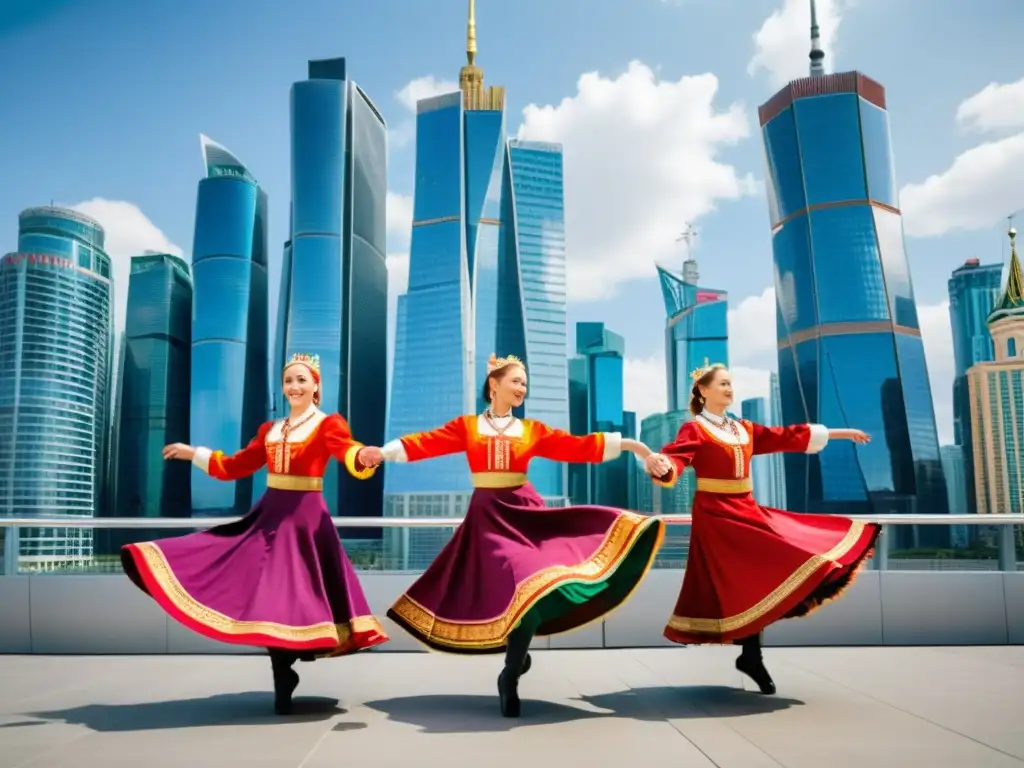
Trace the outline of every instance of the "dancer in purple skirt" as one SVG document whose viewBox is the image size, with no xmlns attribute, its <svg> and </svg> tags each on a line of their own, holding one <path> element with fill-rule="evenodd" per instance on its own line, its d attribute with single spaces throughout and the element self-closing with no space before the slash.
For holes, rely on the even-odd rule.
<svg viewBox="0 0 1024 768">
<path fill-rule="evenodd" d="M 483 395 L 491 404 L 482 415 L 458 417 L 437 430 L 405 436 L 380 448 L 364 448 L 359 457 L 372 467 L 383 461 L 416 461 L 462 452 L 467 456 L 475 489 L 463 524 L 429 567 L 388 612 L 389 617 L 430 648 L 457 653 L 505 653 L 505 666 L 497 681 L 501 711 L 507 717 L 519 717 L 518 680 L 532 665 L 528 650 L 533 637 L 568 632 L 604 616 L 624 602 L 650 568 L 665 531 L 661 520 L 600 506 L 549 508 L 527 479 L 528 463 L 535 457 L 564 462 L 602 462 L 617 458 L 625 448 L 644 460 L 652 453 L 645 445 L 610 432 L 577 437 L 532 420 L 516 418 L 511 411 L 522 404 L 527 390 L 526 367 L 515 357 L 497 359 L 492 355 Z"/>
<path fill-rule="evenodd" d="M 321 492 L 323 475 L 332 457 L 344 463 L 351 475 L 364 480 L 376 471 L 358 460 L 362 446 L 353 440 L 343 416 L 320 412 L 320 358 L 296 353 L 283 371 L 283 388 L 292 409 L 287 418 L 263 424 L 250 444 L 233 455 L 178 443 L 164 447 L 164 458 L 188 460 L 218 480 L 234 481 L 268 466 L 267 490 L 248 515 L 238 521 L 188 535 L 123 546 L 121 560 L 128 577 L 173 618 L 198 633 L 223 642 L 269 648 L 275 689 L 275 712 L 290 713 L 292 695 L 300 679 L 292 667 L 296 661 L 348 654 L 387 642 L 389 638 L 369 608 L 357 576 L 343 548 Z"/>
</svg>

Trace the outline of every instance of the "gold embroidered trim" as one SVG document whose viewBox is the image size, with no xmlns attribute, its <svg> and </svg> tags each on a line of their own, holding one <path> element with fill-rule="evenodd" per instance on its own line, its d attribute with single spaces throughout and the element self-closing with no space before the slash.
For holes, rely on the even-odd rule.
<svg viewBox="0 0 1024 768">
<path fill-rule="evenodd" d="M 135 549 L 140 553 L 162 592 L 173 605 L 192 621 L 226 635 L 262 634 L 280 640 L 299 642 L 310 642 L 320 640 L 331 640 L 339 646 L 345 646 L 352 640 L 352 635 L 375 632 L 387 637 L 378 620 L 373 616 L 358 616 L 343 624 L 327 622 L 309 626 L 297 627 L 271 622 L 234 620 L 196 601 L 184 588 L 177 579 L 158 546 L 153 541 L 135 544 Z"/>
<path fill-rule="evenodd" d="M 376 471 L 376 467 L 365 467 L 362 469 L 357 469 L 357 459 L 359 451 L 365 446 L 355 442 L 346 452 L 344 458 L 344 463 L 346 468 L 351 475 L 357 479 L 367 479 L 373 476 Z"/>
<path fill-rule="evenodd" d="M 471 482 L 475 488 L 509 488 L 521 486 L 528 482 L 528 476 L 524 473 L 506 472 L 478 472 L 471 475 Z"/>
<path fill-rule="evenodd" d="M 758 620 L 777 607 L 811 577 L 814 572 L 822 566 L 830 563 L 838 565 L 838 560 L 847 554 L 857 542 L 864 531 L 865 523 L 861 521 L 853 521 L 848 532 L 842 540 L 824 555 L 814 555 L 757 604 L 738 614 L 721 619 L 701 618 L 694 618 L 672 615 L 668 622 L 668 627 L 679 632 L 690 632 L 704 634 L 724 634 L 732 632 Z"/>
<path fill-rule="evenodd" d="M 321 491 L 323 486 L 323 479 L 320 477 L 302 476 L 272 473 L 268 473 L 267 478 L 267 487 L 277 490 L 300 491 Z"/>
<path fill-rule="evenodd" d="M 595 554 L 587 561 L 576 566 L 554 566 L 533 575 L 520 584 L 505 611 L 493 619 L 474 622 L 454 622 L 441 619 L 405 593 L 391 606 L 394 612 L 424 637 L 454 647 L 468 647 L 481 649 L 501 647 L 505 645 L 508 633 L 535 603 L 558 588 L 570 583 L 594 583 L 610 577 L 642 533 L 652 526 L 659 527 L 659 536 L 647 565 L 638 578 L 638 583 L 650 568 L 664 533 L 664 525 L 659 519 L 624 511 L 613 525 Z"/>
<path fill-rule="evenodd" d="M 734 479 L 725 479 L 703 478 L 698 477 L 696 485 L 696 490 L 710 493 L 725 494 L 738 494 L 752 492 L 753 488 L 753 484 L 751 478 Z"/>
</svg>

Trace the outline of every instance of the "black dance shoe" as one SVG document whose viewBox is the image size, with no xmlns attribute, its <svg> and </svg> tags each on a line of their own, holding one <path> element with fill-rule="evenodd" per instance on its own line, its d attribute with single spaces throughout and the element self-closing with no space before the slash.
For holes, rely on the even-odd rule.
<svg viewBox="0 0 1024 768">
<path fill-rule="evenodd" d="M 501 712 L 504 717 L 511 718 L 516 718 L 520 717 L 521 705 L 518 693 L 518 676 L 510 674 L 506 667 L 498 677 L 497 683 Z"/>
<path fill-rule="evenodd" d="M 299 682 L 299 675 L 292 669 L 287 669 L 279 672 L 275 670 L 274 680 L 275 694 L 275 702 L 274 709 L 276 714 L 281 715 L 289 715 L 292 711 L 292 696 Z"/>
<path fill-rule="evenodd" d="M 761 693 L 767 695 L 772 695 L 776 693 L 776 686 L 765 666 L 762 657 L 744 653 L 737 658 L 735 665 L 737 670 L 751 678 L 759 688 Z"/>
</svg>

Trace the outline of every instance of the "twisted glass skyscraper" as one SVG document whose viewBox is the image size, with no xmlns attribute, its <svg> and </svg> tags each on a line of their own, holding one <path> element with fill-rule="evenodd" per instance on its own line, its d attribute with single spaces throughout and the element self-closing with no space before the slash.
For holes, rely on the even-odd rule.
<svg viewBox="0 0 1024 768">
<path fill-rule="evenodd" d="M 25 209 L 20 215 L 18 251 L 0 259 L 0 436 L 0 513 L 21 516 L 94 516 L 101 505 L 108 466 L 108 429 L 111 400 L 112 308 L 111 260 L 104 250 L 104 231 L 96 221 L 75 211 L 51 207 Z M 92 534 L 88 529 L 21 529 L 20 550 L 30 568 L 46 569 L 92 554 Z"/>
<path fill-rule="evenodd" d="M 194 283 L 191 358 L 190 442 L 229 453 L 249 443 L 267 416 L 269 401 L 268 372 L 267 197 L 245 165 L 224 147 L 202 135 L 201 142 L 207 174 L 198 187 L 192 266 Z M 253 502 L 253 478 L 228 483 L 217 481 L 197 469 L 192 472 L 192 513 L 201 516 L 245 514 Z"/>
<path fill-rule="evenodd" d="M 948 505 L 939 452 L 932 399 L 913 290 L 904 246 L 884 87 L 859 72 L 824 75 L 820 69 L 821 51 L 814 47 L 812 76 L 791 82 L 758 109 L 765 148 L 777 302 L 778 361 L 783 415 L 785 423 L 815 421 L 831 426 L 863 429 L 875 438 L 869 445 L 841 442 L 818 455 L 786 454 L 787 502 L 794 510 L 848 514 L 885 513 L 947 513 Z"/>
</svg>

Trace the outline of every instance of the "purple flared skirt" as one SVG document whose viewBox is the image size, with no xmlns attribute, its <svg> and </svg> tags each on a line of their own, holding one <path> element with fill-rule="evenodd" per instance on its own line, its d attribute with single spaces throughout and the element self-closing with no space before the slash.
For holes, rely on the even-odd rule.
<svg viewBox="0 0 1024 768">
<path fill-rule="evenodd" d="M 384 643 L 389 639 L 377 619 L 372 615 L 357 576 L 345 552 L 320 492 L 268 489 L 248 515 L 238 521 L 182 536 L 123 546 L 121 560 L 128 577 L 161 606 L 173 618 L 198 633 L 222 642 L 292 650 L 318 656 L 343 655 Z"/>
<path fill-rule="evenodd" d="M 465 520 L 431 565 L 388 611 L 388 616 L 422 642 L 435 649 L 457 653 L 497 653 L 506 646 L 509 632 L 526 623 L 540 636 L 570 631 L 602 617 L 623 603 L 651 567 L 665 531 L 661 520 L 617 509 L 596 506 L 549 508 L 530 484 L 512 488 L 474 490 Z"/>
</svg>

